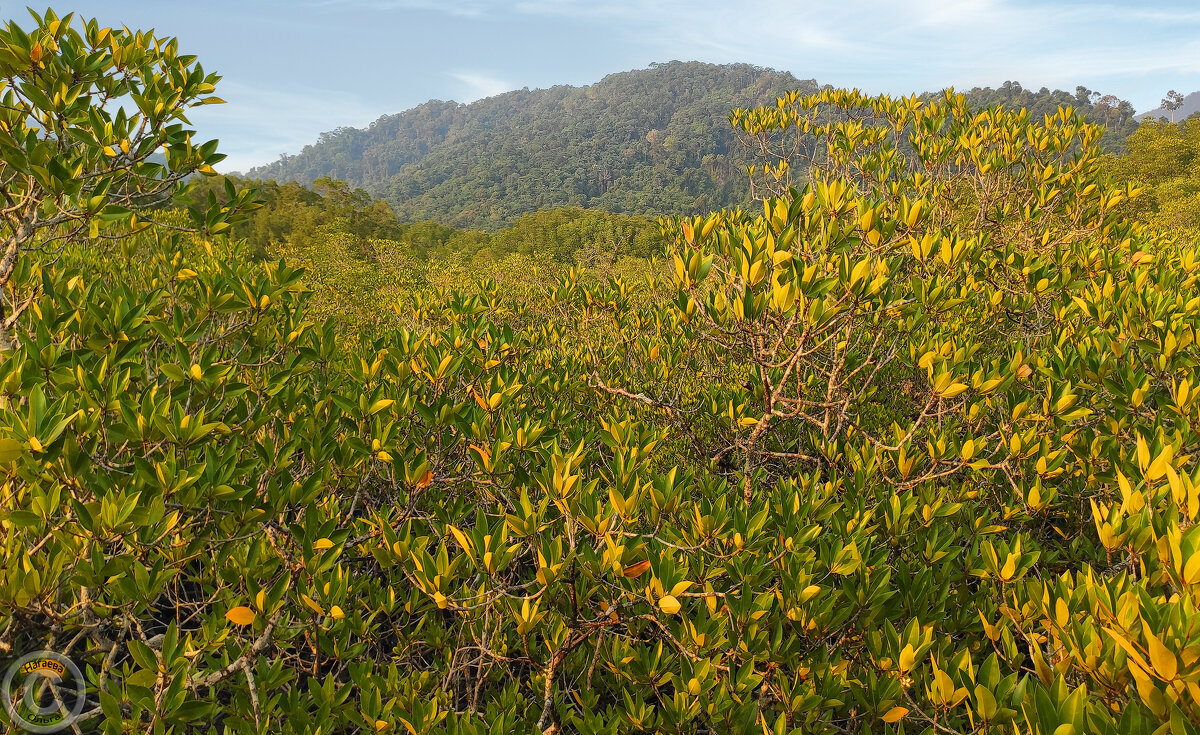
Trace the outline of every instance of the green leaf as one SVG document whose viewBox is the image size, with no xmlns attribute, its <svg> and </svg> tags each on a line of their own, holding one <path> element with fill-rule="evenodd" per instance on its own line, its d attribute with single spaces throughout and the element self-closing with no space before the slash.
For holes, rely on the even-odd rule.
<svg viewBox="0 0 1200 735">
<path fill-rule="evenodd" d="M 8 520 L 18 527 L 23 528 L 30 528 L 42 526 L 43 519 L 39 516 L 29 511 L 21 510 L 15 510 L 8 513 Z"/>
<path fill-rule="evenodd" d="M 0 464 L 10 464 L 23 455 L 26 445 L 25 443 L 10 437 L 0 438 Z"/>
</svg>

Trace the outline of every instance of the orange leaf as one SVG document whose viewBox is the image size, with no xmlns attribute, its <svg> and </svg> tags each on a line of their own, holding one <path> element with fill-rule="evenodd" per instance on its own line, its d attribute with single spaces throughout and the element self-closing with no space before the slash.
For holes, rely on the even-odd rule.
<svg viewBox="0 0 1200 735">
<path fill-rule="evenodd" d="M 38 63 L 42 57 L 43 53 L 42 47 L 38 44 L 35 44 L 30 51 L 30 58 L 33 63 Z"/>
<path fill-rule="evenodd" d="M 433 474 L 431 470 L 428 470 L 422 478 L 416 483 L 416 487 L 420 489 L 428 487 L 432 482 L 433 478 Z"/>
<path fill-rule="evenodd" d="M 226 612 L 225 617 L 232 623 L 239 626 L 244 626 L 252 624 L 258 615 L 251 609 L 245 606 L 238 606 Z"/>
<path fill-rule="evenodd" d="M 647 559 L 624 568 L 623 575 L 628 578 L 635 578 L 640 576 L 648 570 L 650 566 L 650 562 Z"/>
</svg>

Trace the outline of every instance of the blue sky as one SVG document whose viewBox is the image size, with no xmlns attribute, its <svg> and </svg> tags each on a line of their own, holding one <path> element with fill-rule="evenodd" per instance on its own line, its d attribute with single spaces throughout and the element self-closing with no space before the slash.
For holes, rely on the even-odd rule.
<svg viewBox="0 0 1200 735">
<path fill-rule="evenodd" d="M 229 104 L 198 109 L 193 119 L 203 137 L 221 139 L 227 170 L 242 170 L 298 149 L 338 126 L 357 126 L 435 98 L 467 102 L 515 88 L 592 83 L 608 74 L 675 59 L 758 64 L 822 82 L 877 92 L 902 93 L 1018 81 L 1028 87 L 1074 88 L 1079 84 L 1130 100 L 1140 112 L 1155 107 L 1168 88 L 1187 93 L 1200 89 L 1200 2 L 1083 2 L 1076 0 L 654 0 L 212 0 L 75 0 L 51 5 L 60 14 L 72 11 L 110 25 L 150 28 L 179 37 L 182 52 L 198 54 L 205 68 L 225 76 L 217 91 Z M 0 16 L 29 19 L 22 4 L 2 0 Z"/>
</svg>

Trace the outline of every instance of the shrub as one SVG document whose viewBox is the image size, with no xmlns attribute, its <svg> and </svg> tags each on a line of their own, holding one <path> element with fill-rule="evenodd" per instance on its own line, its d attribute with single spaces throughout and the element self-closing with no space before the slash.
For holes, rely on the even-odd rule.
<svg viewBox="0 0 1200 735">
<path fill-rule="evenodd" d="M 953 93 L 931 103 L 831 90 L 732 116 L 750 136 L 794 135 L 828 159 L 792 189 L 785 160 L 769 160 L 762 215 L 728 212 L 671 223 L 673 276 L 642 281 L 572 270 L 414 299 L 406 328 L 349 340 L 308 316 L 303 273 L 284 263 L 250 263 L 238 245 L 150 228 L 125 240 L 122 258 L 101 258 L 84 245 L 18 272 L 19 287 L 43 284 L 27 334 L 0 364 L 0 451 L 5 461 L 0 644 L 15 653 L 48 646 L 78 659 L 89 671 L 89 722 L 106 732 L 212 729 L 233 732 L 1000 732 L 1183 732 L 1198 725 L 1196 605 L 1200 582 L 1196 453 L 1196 246 L 1157 239 L 1112 212 L 1133 189 L 1105 181 L 1097 165 L 1097 130 L 1066 111 L 1040 122 L 1006 109 L 971 110 Z"/>
</svg>

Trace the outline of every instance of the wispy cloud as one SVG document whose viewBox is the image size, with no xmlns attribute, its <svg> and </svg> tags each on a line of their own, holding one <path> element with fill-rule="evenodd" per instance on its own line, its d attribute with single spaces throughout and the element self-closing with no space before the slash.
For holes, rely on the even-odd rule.
<svg viewBox="0 0 1200 735">
<path fill-rule="evenodd" d="M 1007 80 L 1072 90 L 1079 84 L 1128 99 L 1139 109 L 1153 109 L 1166 89 L 1200 90 L 1200 4 L 1193 0 L 804 0 L 414 0 L 211 0 L 221 24 L 188 16 L 185 5 L 134 0 L 72 0 L 81 12 L 103 15 L 107 23 L 138 22 L 176 33 L 210 68 L 226 75 L 218 91 L 230 104 L 197 109 L 193 115 L 202 135 L 221 138 L 229 169 L 243 169 L 301 149 L 327 130 L 368 122 L 434 98 L 472 101 L 518 87 L 593 83 L 608 74 L 660 61 L 746 62 L 865 91 L 897 93 L 1000 84 Z"/>
<path fill-rule="evenodd" d="M 515 88 L 511 84 L 503 80 L 484 74 L 467 71 L 452 71 L 446 73 L 461 83 L 462 89 L 460 102 L 469 102 L 497 95 Z"/>
<path fill-rule="evenodd" d="M 486 3 L 475 0 L 301 0 L 306 6 L 319 8 L 330 7 L 352 7 L 386 11 L 407 9 L 439 11 L 452 16 L 463 17 L 476 17 L 484 15 L 487 8 Z"/>
<path fill-rule="evenodd" d="M 1110 84 L 1129 97 L 1132 84 L 1144 85 L 1148 76 L 1193 76 L 1200 73 L 1200 46 L 1193 39 L 1200 35 L 1200 13 L 1192 2 L 1159 3 L 1153 10 L 1134 4 L 1084 2 L 1076 0 L 813 0 L 801 4 L 790 0 L 748 0 L 733 10 L 728 3 L 715 0 L 609 0 L 601 4 L 577 0 L 516 0 L 511 7 L 518 13 L 583 22 L 608 23 L 672 58 L 704 58 L 715 61 L 748 61 L 839 84 L 852 84 L 880 91 L 916 91 L 948 85 L 993 84 L 1010 78 L 1036 85 Z"/>
<path fill-rule="evenodd" d="M 363 126 L 380 115 L 377 105 L 365 103 L 355 95 L 324 89 L 262 89 L 227 80 L 221 83 L 219 92 L 228 104 L 198 107 L 188 115 L 201 138 L 219 137 L 222 141 L 219 150 L 228 156 L 218 168 L 225 172 L 242 171 L 276 160 L 281 154 L 297 152 L 307 145 L 316 141 L 320 133 L 345 125 Z"/>
</svg>

